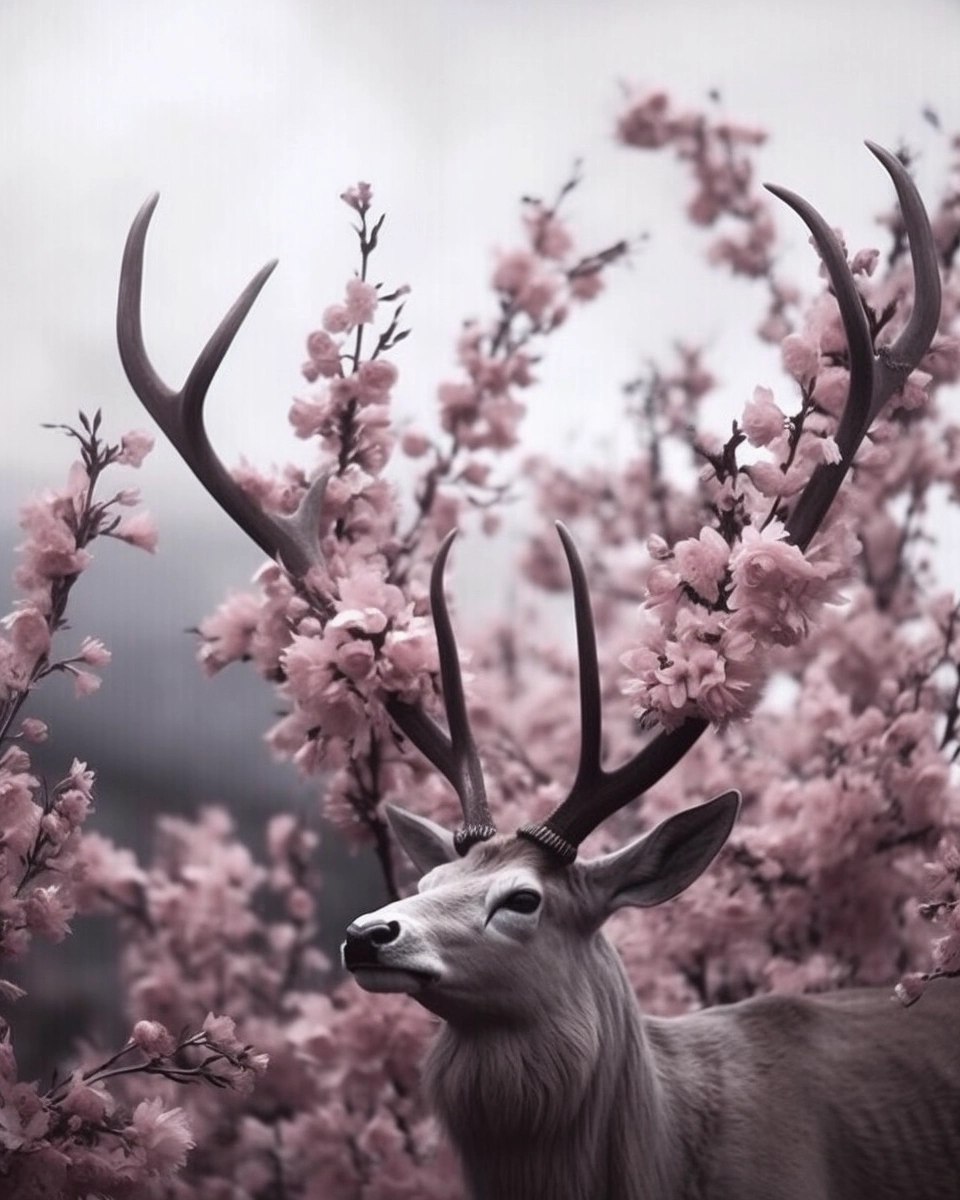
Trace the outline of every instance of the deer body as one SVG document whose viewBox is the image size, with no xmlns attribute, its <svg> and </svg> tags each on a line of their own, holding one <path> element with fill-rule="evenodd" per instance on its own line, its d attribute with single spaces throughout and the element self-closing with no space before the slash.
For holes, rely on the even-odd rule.
<svg viewBox="0 0 960 1200">
<path fill-rule="evenodd" d="M 615 906 L 657 904 L 688 884 L 715 852 L 733 803 L 725 796 L 692 812 L 714 810 L 700 830 L 671 838 L 671 821 L 614 855 L 559 868 L 533 843 L 501 836 L 437 867 L 430 864 L 448 851 L 442 830 L 420 818 L 391 809 L 391 824 L 416 863 L 428 869 L 418 894 L 360 918 L 349 930 L 344 959 L 361 984 L 373 991 L 406 991 L 446 1021 L 427 1059 L 425 1078 L 432 1104 L 456 1147 L 474 1200 L 923 1200 L 955 1200 L 960 1193 L 960 983 L 940 982 L 911 1010 L 898 1005 L 888 989 L 854 990 L 821 996 L 766 996 L 673 1019 L 643 1016 L 621 962 L 598 925 Z M 532 912 L 510 911 L 510 898 L 528 896 Z"/>
</svg>

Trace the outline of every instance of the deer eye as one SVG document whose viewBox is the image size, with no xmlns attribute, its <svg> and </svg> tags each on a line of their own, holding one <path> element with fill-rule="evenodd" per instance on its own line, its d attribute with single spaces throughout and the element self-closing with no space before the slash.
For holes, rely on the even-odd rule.
<svg viewBox="0 0 960 1200">
<path fill-rule="evenodd" d="M 535 912 L 541 901 L 539 893 L 531 889 L 525 888 L 516 890 L 505 897 L 498 906 L 518 913 L 529 914 Z"/>
</svg>

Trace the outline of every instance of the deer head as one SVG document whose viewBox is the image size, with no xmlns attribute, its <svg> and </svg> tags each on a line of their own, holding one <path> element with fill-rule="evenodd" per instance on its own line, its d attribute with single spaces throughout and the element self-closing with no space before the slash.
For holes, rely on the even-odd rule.
<svg viewBox="0 0 960 1200">
<path fill-rule="evenodd" d="M 728 837 L 739 810 L 740 794 L 731 790 L 702 805 L 672 815 L 646 835 L 613 853 L 567 865 L 532 839 L 499 835 L 459 855 L 452 835 L 432 821 L 389 805 L 390 827 L 421 875 L 418 894 L 361 917 L 347 929 L 342 961 L 367 991 L 406 992 L 453 1024 L 523 1026 L 541 1022 L 561 990 L 565 1007 L 578 989 L 576 975 L 585 972 L 587 982 L 597 977 L 591 966 L 595 935 L 611 913 L 625 906 L 648 907 L 667 901 L 686 889 L 707 868 Z"/>
</svg>

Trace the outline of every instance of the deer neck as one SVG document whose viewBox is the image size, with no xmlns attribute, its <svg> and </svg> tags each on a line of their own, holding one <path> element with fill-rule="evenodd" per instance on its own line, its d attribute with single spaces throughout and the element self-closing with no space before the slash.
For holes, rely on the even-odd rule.
<svg viewBox="0 0 960 1200">
<path fill-rule="evenodd" d="M 426 1065 L 426 1082 L 435 1110 L 459 1153 L 474 1200 L 656 1200 L 674 1193 L 668 1189 L 674 1155 L 669 1140 L 668 1098 L 642 1016 L 618 957 L 602 935 L 597 935 L 590 971 L 581 973 L 582 987 L 562 991 L 536 1023 L 524 1026 L 464 1027 L 448 1021 L 435 1042 Z"/>
</svg>

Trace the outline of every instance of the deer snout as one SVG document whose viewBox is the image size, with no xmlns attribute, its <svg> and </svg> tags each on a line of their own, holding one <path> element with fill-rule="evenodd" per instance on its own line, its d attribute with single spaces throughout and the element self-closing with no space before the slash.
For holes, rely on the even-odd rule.
<svg viewBox="0 0 960 1200">
<path fill-rule="evenodd" d="M 346 969 L 353 970 L 359 967 L 380 965 L 379 948 L 396 940 L 400 932 L 400 924 L 394 920 L 387 921 L 377 918 L 367 918 L 361 917 L 347 928 L 345 940 L 341 947 L 342 962 Z"/>
</svg>

